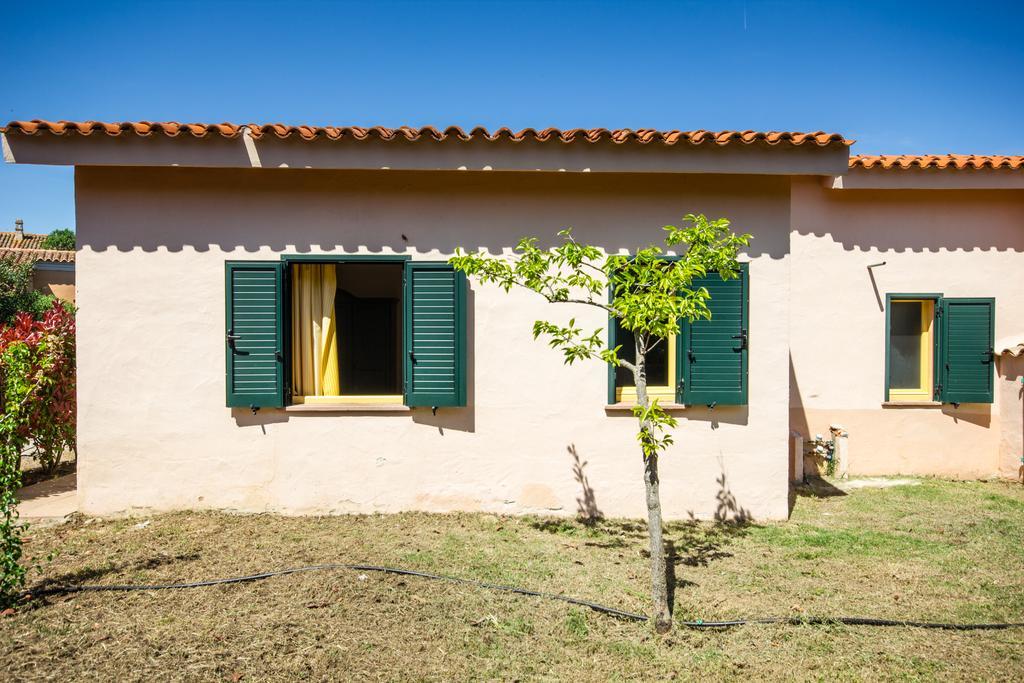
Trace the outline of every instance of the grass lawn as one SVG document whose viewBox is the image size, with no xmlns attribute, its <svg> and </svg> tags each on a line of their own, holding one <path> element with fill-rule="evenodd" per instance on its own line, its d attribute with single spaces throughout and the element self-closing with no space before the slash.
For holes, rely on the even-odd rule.
<svg viewBox="0 0 1024 683">
<path fill-rule="evenodd" d="M 0 678 L 71 680 L 479 679 L 528 680 L 685 679 L 699 677 L 747 679 L 1020 679 L 1024 673 L 1024 629 L 988 632 L 942 632 L 908 628 L 752 626 L 712 632 L 678 629 L 663 639 L 645 624 L 622 621 L 568 604 L 419 579 L 339 570 L 287 576 L 250 584 L 150 593 L 96 593 L 50 598 L 0 619 Z M 666 532 L 675 550 L 675 618 L 712 619 L 775 615 L 852 615 L 924 620 L 1024 621 L 1024 487 L 1006 483 L 956 483 L 926 480 L 919 485 L 860 490 L 836 497 L 798 496 L 790 522 L 719 527 L 705 524 L 671 524 Z M 423 514 L 319 518 L 183 513 L 128 520 L 79 520 L 63 526 L 33 530 L 26 551 L 33 556 L 60 551 L 42 570 L 42 578 L 59 582 L 118 583 L 196 580 L 309 564 L 347 561 L 391 565 L 569 594 L 633 611 L 647 611 L 646 529 L 636 522 L 611 520 L 589 527 L 571 520 Z"/>
</svg>

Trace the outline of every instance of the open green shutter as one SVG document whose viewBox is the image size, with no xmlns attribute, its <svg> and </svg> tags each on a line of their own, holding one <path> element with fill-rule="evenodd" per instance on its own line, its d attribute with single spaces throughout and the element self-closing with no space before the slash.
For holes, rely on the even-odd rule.
<svg viewBox="0 0 1024 683">
<path fill-rule="evenodd" d="M 438 407 L 466 405 L 466 279 L 464 273 L 456 271 L 446 262 L 426 262 L 408 261 L 405 265 L 404 292 L 404 321 L 406 356 L 404 376 L 406 405 Z"/>
<path fill-rule="evenodd" d="M 943 298 L 940 303 L 941 309 L 941 359 L 939 369 L 941 381 L 940 401 L 950 403 L 993 403 L 994 327 L 994 298 Z"/>
<path fill-rule="evenodd" d="M 226 390 L 228 407 L 266 408 L 284 406 L 284 359 L 283 282 L 284 266 L 283 262 L 239 261 L 226 263 Z"/>
<path fill-rule="evenodd" d="M 682 386 L 681 402 L 688 405 L 747 405 L 748 343 L 748 297 L 749 283 L 747 266 L 743 263 L 739 277 L 725 281 L 716 273 L 694 281 L 693 288 L 704 286 L 712 297 L 708 300 L 711 319 L 682 323 L 679 339 L 679 362 Z"/>
</svg>

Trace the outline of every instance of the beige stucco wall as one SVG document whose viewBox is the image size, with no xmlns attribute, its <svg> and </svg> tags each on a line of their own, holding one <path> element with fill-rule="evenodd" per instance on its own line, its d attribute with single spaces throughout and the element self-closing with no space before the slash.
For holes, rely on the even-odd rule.
<svg viewBox="0 0 1024 683">
<path fill-rule="evenodd" d="M 500 252 L 527 234 L 550 236 L 571 225 L 579 238 L 617 251 L 661 239 L 660 227 L 691 211 L 732 218 L 737 228 L 752 232 L 749 408 L 695 409 L 682 413 L 675 445 L 663 459 L 661 490 L 668 518 L 707 517 L 741 511 L 760 519 L 787 516 L 787 387 L 789 311 L 789 180 L 785 177 L 373 172 L 79 168 L 76 172 L 79 332 L 79 496 L 82 511 L 98 515 L 136 509 L 219 508 L 296 513 L 450 510 L 574 514 L 584 491 L 572 472 L 578 454 L 598 508 L 607 516 L 643 516 L 642 476 L 631 417 L 605 413 L 606 368 L 596 363 L 565 367 L 559 355 L 531 337 L 531 323 L 542 315 L 602 327 L 599 311 L 551 308 L 527 294 L 473 284 L 469 300 L 469 407 L 397 414 L 301 414 L 263 410 L 258 414 L 224 408 L 224 260 L 277 258 L 284 252 L 407 253 L 418 259 L 444 259 L 458 246 Z"/>
<path fill-rule="evenodd" d="M 1024 331 L 1024 191 L 831 190 L 815 179 L 794 179 L 792 189 L 790 375 L 791 427 L 804 434 L 827 433 L 829 424 L 838 422 L 849 431 L 851 474 L 927 474 L 956 477 L 1012 476 L 1000 444 L 1014 438 L 1012 423 L 1004 434 L 1003 421 L 1021 417 L 1020 401 L 997 384 L 995 404 L 906 408 L 882 407 L 884 395 L 885 314 L 883 310 L 886 293 L 942 293 L 948 296 L 991 296 L 996 298 L 996 339 Z M 869 264 L 887 263 L 869 270 Z"/>
</svg>

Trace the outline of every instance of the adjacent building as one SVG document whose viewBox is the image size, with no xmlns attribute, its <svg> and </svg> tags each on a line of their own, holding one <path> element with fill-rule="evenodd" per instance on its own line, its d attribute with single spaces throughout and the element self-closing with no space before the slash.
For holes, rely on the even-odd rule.
<svg viewBox="0 0 1024 683">
<path fill-rule="evenodd" d="M 70 302 L 75 301 L 75 251 L 48 249 L 43 246 L 46 234 L 25 233 L 22 221 L 16 219 L 14 232 L 0 232 L 0 258 L 11 258 L 17 263 L 33 263 L 33 287 L 37 290 Z"/>
</svg>

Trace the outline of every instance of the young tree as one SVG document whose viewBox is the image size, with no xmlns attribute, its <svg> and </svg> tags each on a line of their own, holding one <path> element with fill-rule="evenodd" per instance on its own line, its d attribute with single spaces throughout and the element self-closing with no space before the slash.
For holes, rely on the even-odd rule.
<svg viewBox="0 0 1024 683">
<path fill-rule="evenodd" d="M 597 307 L 633 334 L 635 341 L 634 363 L 619 356 L 620 347 L 607 348 L 603 327 L 588 334 L 571 319 L 566 326 L 542 320 L 533 323 L 534 338 L 546 337 L 550 346 L 563 352 L 567 365 L 583 359 L 598 359 L 633 372 L 638 400 L 632 412 L 638 421 L 637 439 L 642 460 L 648 520 L 653 609 L 653 619 L 658 632 L 665 633 L 671 629 L 658 474 L 659 454 L 674 442 L 670 431 L 678 422 L 647 395 L 647 355 L 677 329 L 681 320 L 710 319 L 707 288 L 693 286 L 694 279 L 716 272 L 724 279 L 738 277 L 737 253 L 750 242 L 750 234 L 733 234 L 726 219 L 709 220 L 703 215 L 688 214 L 682 227 L 664 226 L 666 247 L 682 253 L 676 258 L 666 258 L 664 249 L 652 245 L 631 255 L 605 255 L 599 247 L 577 243 L 568 229 L 560 232 L 563 242 L 551 250 L 541 250 L 533 237 L 520 240 L 513 260 L 457 250 L 451 265 L 483 283 L 495 283 L 508 291 L 517 286 L 537 293 L 551 303 L 565 303 Z"/>
</svg>

